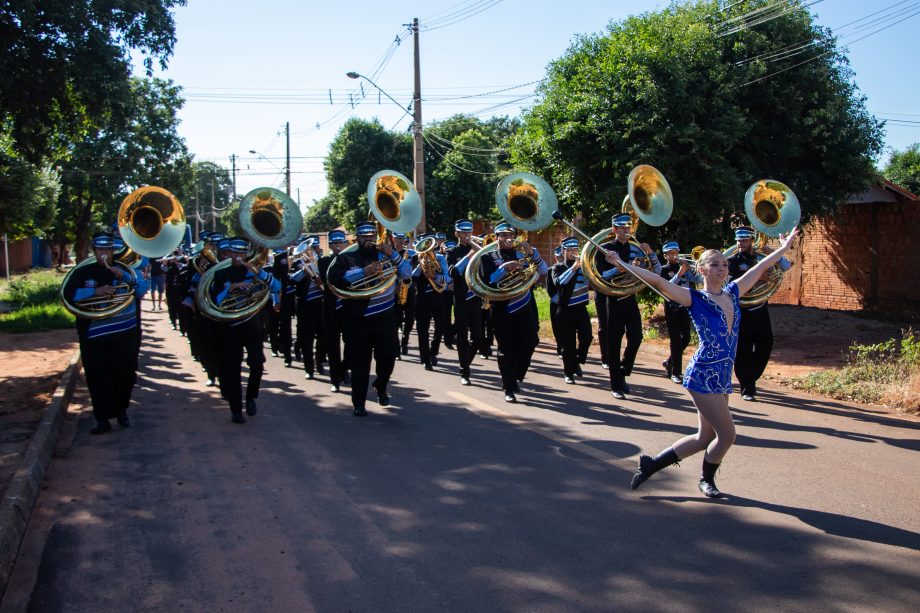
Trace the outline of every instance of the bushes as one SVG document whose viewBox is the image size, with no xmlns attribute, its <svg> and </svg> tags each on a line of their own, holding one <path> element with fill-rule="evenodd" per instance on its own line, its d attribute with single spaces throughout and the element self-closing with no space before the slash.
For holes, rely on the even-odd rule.
<svg viewBox="0 0 920 613">
<path fill-rule="evenodd" d="M 0 292 L 0 300 L 9 304 L 12 308 L 11 312 L 0 315 L 0 331 L 18 333 L 42 331 L 52 329 L 73 327 L 75 318 L 60 304 L 59 291 L 63 276 L 53 271 L 41 271 L 28 273 L 13 280 Z"/>
<path fill-rule="evenodd" d="M 920 412 L 920 333 L 910 330 L 903 331 L 901 340 L 892 339 L 873 345 L 851 345 L 845 366 L 841 369 L 814 373 L 792 380 L 793 387 L 818 392 L 839 399 L 889 405 L 915 413 Z"/>
</svg>

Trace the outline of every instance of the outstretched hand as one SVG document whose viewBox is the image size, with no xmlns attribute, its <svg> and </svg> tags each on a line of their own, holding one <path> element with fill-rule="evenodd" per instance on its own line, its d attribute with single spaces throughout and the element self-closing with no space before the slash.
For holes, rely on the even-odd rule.
<svg viewBox="0 0 920 613">
<path fill-rule="evenodd" d="M 781 242 L 780 249 L 784 251 L 788 249 L 791 245 L 795 238 L 798 234 L 798 227 L 796 226 L 786 235 L 780 234 L 779 238 Z"/>
</svg>

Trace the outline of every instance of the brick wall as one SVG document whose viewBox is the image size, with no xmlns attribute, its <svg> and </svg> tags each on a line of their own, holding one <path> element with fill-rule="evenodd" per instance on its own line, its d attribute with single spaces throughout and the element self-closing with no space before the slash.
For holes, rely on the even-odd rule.
<svg viewBox="0 0 920 613">
<path fill-rule="evenodd" d="M 804 235 L 797 245 L 791 258 L 795 266 L 786 276 L 781 287 L 771 300 L 772 303 L 791 304 L 837 310 L 874 310 L 886 312 L 920 312 L 920 285 L 912 273 L 917 261 L 908 245 L 915 242 L 920 228 L 920 203 L 902 200 L 898 202 L 885 202 L 846 204 L 834 216 L 814 219 L 804 229 Z"/>
</svg>

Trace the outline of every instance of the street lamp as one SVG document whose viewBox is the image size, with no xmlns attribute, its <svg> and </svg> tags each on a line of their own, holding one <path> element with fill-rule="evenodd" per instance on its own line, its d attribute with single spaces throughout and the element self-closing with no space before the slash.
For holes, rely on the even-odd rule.
<svg viewBox="0 0 920 613">
<path fill-rule="evenodd" d="M 289 195 L 290 189 L 290 179 L 289 168 L 286 170 L 280 168 L 266 156 L 255 150 L 249 150 L 249 153 L 257 156 L 266 161 L 271 165 L 277 170 L 285 175 L 286 187 Z"/>
<path fill-rule="evenodd" d="M 415 88 L 412 107 L 414 113 L 410 114 L 405 108 L 388 93 L 369 78 L 357 72 L 351 71 L 345 75 L 352 79 L 364 79 L 398 106 L 405 113 L 413 117 L 413 149 L 414 157 L 413 180 L 415 187 L 419 194 L 422 214 L 417 233 L 426 232 L 424 173 L 424 155 L 422 133 L 422 124 L 420 90 L 418 71 L 416 73 Z"/>
</svg>

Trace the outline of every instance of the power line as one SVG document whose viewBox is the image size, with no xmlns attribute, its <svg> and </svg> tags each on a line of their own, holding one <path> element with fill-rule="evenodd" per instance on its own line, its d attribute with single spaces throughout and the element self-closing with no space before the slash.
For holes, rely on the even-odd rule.
<svg viewBox="0 0 920 613">
<path fill-rule="evenodd" d="M 451 166 L 461 171 L 473 174 L 488 176 L 493 176 L 501 173 L 499 172 L 486 172 L 478 171 L 462 167 L 448 159 L 445 154 L 440 151 L 425 135 L 423 130 L 422 136 L 431 149 L 433 151 L 445 162 Z"/>
</svg>

